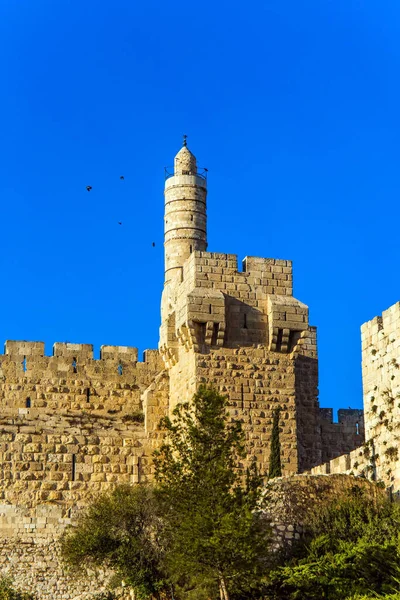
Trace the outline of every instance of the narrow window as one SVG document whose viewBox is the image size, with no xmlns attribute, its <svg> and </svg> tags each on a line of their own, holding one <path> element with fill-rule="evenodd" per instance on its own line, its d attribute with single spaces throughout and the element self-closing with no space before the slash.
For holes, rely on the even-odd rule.
<svg viewBox="0 0 400 600">
<path fill-rule="evenodd" d="M 190 245 L 189 250 L 190 248 L 190 253 L 192 253 L 192 245 Z"/>
<path fill-rule="evenodd" d="M 121 363 L 119 363 L 118 368 L 118 374 L 121 376 L 123 373 L 123 367 Z"/>
<path fill-rule="evenodd" d="M 72 481 L 75 481 L 76 473 L 76 455 L 74 454 L 72 454 L 72 460 L 71 473 Z"/>
<path fill-rule="evenodd" d="M 244 386 L 242 382 L 241 387 L 241 407 L 243 411 L 244 409 Z"/>
<path fill-rule="evenodd" d="M 191 215 L 191 219 L 189 220 L 193 221 L 193 215 Z"/>
<path fill-rule="evenodd" d="M 212 346 L 216 346 L 217 344 L 218 335 L 219 325 L 218 323 L 213 323 L 213 329 L 211 343 Z"/>
<path fill-rule="evenodd" d="M 359 435 L 360 431 L 359 433 L 359 424 L 357 421 L 356 426 L 356 435 Z"/>
<path fill-rule="evenodd" d="M 209 308 L 209 314 L 212 314 L 212 306 L 210 303 Z"/>
<path fill-rule="evenodd" d="M 248 314 L 244 313 L 244 323 L 243 328 L 246 329 L 247 329 L 247 315 Z"/>
<path fill-rule="evenodd" d="M 77 373 L 77 364 L 76 357 L 73 357 L 72 365 L 73 367 L 73 372 L 76 373 Z"/>
<path fill-rule="evenodd" d="M 196 337 L 199 345 L 200 345 L 205 343 L 206 329 L 206 323 L 199 323 L 195 322 L 195 327 Z"/>
<path fill-rule="evenodd" d="M 25 355 L 24 358 L 22 362 L 23 370 L 25 373 L 27 369 L 27 364 L 26 357 Z"/>
<path fill-rule="evenodd" d="M 139 455 L 137 458 L 137 483 L 140 483 L 141 477 L 141 458 Z"/>
<path fill-rule="evenodd" d="M 89 402 L 90 400 L 90 388 L 87 388 L 86 391 L 86 401 Z"/>
<path fill-rule="evenodd" d="M 31 408 L 31 399 L 28 397 L 26 400 L 26 408 Z"/>
<path fill-rule="evenodd" d="M 281 351 L 282 340 L 283 336 L 283 329 L 279 329 L 278 332 L 276 348 L 276 351 Z"/>
</svg>

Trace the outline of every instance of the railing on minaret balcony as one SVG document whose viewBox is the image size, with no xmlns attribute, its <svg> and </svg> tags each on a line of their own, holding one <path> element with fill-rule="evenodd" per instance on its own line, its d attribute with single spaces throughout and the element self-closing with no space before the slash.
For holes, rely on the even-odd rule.
<svg viewBox="0 0 400 600">
<path fill-rule="evenodd" d="M 191 171 L 183 171 L 178 175 L 192 175 L 197 176 L 206 181 L 207 181 L 207 175 L 208 171 L 207 167 L 202 169 L 195 171 L 197 172 Z M 166 180 L 176 175 L 174 172 L 174 167 L 164 167 L 165 179 Z"/>
</svg>

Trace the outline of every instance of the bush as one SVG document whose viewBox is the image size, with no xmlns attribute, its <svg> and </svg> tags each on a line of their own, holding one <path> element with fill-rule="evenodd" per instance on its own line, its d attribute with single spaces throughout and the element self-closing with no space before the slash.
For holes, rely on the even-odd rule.
<svg viewBox="0 0 400 600">
<path fill-rule="evenodd" d="M 32 594 L 15 590 L 12 586 L 12 582 L 7 578 L 0 578 L 0 600 L 34 600 L 34 596 Z"/>
<path fill-rule="evenodd" d="M 78 519 L 77 526 L 67 529 L 61 541 L 62 554 L 67 563 L 79 572 L 86 566 L 109 566 L 116 572 L 116 583 L 123 579 L 128 586 L 134 588 L 137 598 L 158 597 L 165 584 L 161 563 L 163 551 L 161 540 L 161 525 L 158 515 L 157 506 L 152 488 L 143 485 L 131 486 L 126 485 L 118 487 L 111 492 L 100 496 Z"/>
<path fill-rule="evenodd" d="M 309 522 L 305 524 L 305 533 L 301 542 L 293 548 L 290 560 L 273 570 L 266 579 L 266 598 L 292 600 L 316 600 L 322 598 L 333 600 L 355 599 L 353 595 L 384 594 L 392 594 L 397 589 L 400 578 L 400 507 L 389 503 L 386 499 L 379 497 L 375 499 L 370 498 L 359 488 L 354 488 L 350 498 L 333 502 L 321 508 L 316 516 L 314 511 L 310 511 Z"/>
</svg>

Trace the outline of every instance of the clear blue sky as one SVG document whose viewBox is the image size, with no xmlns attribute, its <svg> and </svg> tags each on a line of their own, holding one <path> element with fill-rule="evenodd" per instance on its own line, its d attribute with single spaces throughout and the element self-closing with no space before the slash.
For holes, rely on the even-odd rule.
<svg viewBox="0 0 400 600">
<path fill-rule="evenodd" d="M 55 341 L 94 343 L 97 356 L 101 344 L 135 345 L 141 349 L 157 347 L 160 297 L 163 279 L 163 167 L 171 164 L 185 132 L 200 163 L 209 169 L 209 250 L 294 260 L 294 295 L 310 306 L 310 323 L 318 327 L 321 406 L 361 407 L 360 325 L 400 299 L 399 272 L 400 3 L 396 0 L 280 0 L 177 2 L 121 0 L 0 0 L 1 113 L 0 158 L 1 238 L 1 339 L 45 340 L 47 355 Z"/>
</svg>

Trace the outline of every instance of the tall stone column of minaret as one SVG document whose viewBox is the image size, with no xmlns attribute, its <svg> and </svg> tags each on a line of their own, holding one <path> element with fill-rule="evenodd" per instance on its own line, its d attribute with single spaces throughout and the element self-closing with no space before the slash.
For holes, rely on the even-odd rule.
<svg viewBox="0 0 400 600">
<path fill-rule="evenodd" d="M 165 209 L 164 236 L 165 258 L 165 277 L 161 308 L 161 319 L 160 344 L 173 345 L 173 332 L 174 324 L 170 322 L 170 317 L 175 310 L 177 289 L 182 280 L 183 264 L 195 250 L 205 251 L 207 247 L 207 237 L 206 206 L 207 185 L 205 176 L 198 173 L 196 158 L 187 147 L 186 136 L 184 136 L 183 146 L 174 159 L 174 174 L 165 180 Z"/>
</svg>

